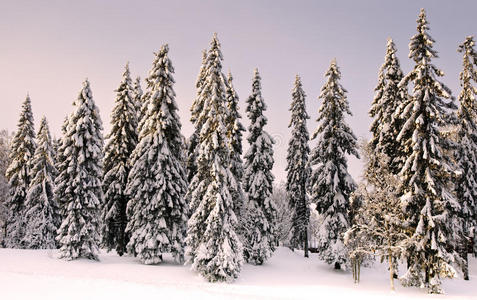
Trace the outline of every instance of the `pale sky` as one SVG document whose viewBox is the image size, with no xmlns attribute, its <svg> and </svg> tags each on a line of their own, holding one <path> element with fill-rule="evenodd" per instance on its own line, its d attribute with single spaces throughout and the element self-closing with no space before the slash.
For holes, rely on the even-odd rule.
<svg viewBox="0 0 477 300">
<path fill-rule="evenodd" d="M 276 140 L 274 173 L 278 181 L 285 180 L 286 152 L 290 131 L 288 127 L 291 96 L 295 75 L 301 75 L 307 98 L 307 108 L 311 119 L 307 122 L 310 134 L 315 130 L 319 102 L 317 98 L 324 81 L 323 75 L 332 59 L 336 58 L 342 74 L 342 84 L 348 91 L 348 98 L 353 115 L 346 120 L 358 137 L 369 137 L 370 120 L 368 114 L 376 83 L 378 70 L 383 61 L 387 37 L 393 37 L 404 73 L 411 71 L 412 64 L 408 58 L 408 40 L 416 31 L 416 20 L 421 7 L 426 9 L 439 58 L 433 62 L 446 73 L 442 81 L 450 87 L 456 97 L 460 90 L 458 77 L 461 67 L 461 55 L 455 51 L 465 37 L 477 33 L 476 13 L 477 1 L 413 1 L 357 0 L 341 1 L 211 1 L 89 1 L 46 1 L 0 0 L 0 90 L 1 94 L 0 129 L 15 130 L 23 99 L 30 93 L 36 126 L 43 115 L 48 119 L 53 135 L 58 136 L 64 117 L 73 110 L 72 103 L 77 97 L 85 77 L 90 80 L 94 98 L 100 110 L 106 135 L 110 127 L 110 114 L 125 65 L 129 60 L 132 75 L 144 78 L 151 66 L 154 52 L 164 43 L 169 43 L 171 57 L 175 70 L 175 88 L 184 135 L 188 137 L 192 131 L 189 109 L 195 97 L 195 83 L 201 62 L 201 50 L 208 47 L 213 33 L 217 32 L 222 46 L 225 73 L 230 69 L 234 77 L 234 84 L 240 98 L 240 106 L 244 125 L 249 126 L 245 113 L 245 101 L 250 94 L 253 69 L 258 67 L 262 77 L 263 96 L 268 106 L 266 113 L 269 122 L 266 129 Z M 361 164 L 355 158 L 349 161 L 350 172 L 357 181 L 361 172 Z"/>
</svg>

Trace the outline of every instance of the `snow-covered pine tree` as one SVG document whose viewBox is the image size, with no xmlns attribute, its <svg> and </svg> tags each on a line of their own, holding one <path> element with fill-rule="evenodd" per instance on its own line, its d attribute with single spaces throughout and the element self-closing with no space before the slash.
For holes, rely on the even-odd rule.
<svg viewBox="0 0 477 300">
<path fill-rule="evenodd" d="M 312 174 L 308 184 L 312 202 L 316 204 L 316 209 L 324 217 L 317 239 L 318 256 L 329 264 L 334 264 L 334 269 L 339 269 L 348 262 L 348 253 L 343 241 L 343 235 L 350 225 L 348 213 L 350 202 L 350 195 L 357 186 L 347 170 L 347 160 L 346 155 L 353 155 L 359 158 L 357 150 L 357 140 L 351 129 L 345 122 L 345 114 L 351 115 L 351 113 L 346 95 L 346 91 L 339 82 L 341 74 L 335 60 L 333 60 L 325 75 L 327 79 L 318 98 L 323 100 L 317 120 L 320 124 L 312 136 L 312 140 L 317 138 L 317 144 L 311 153 L 309 162 L 312 169 Z"/>
<path fill-rule="evenodd" d="M 32 113 L 30 96 L 28 94 L 22 105 L 22 109 L 16 132 L 11 143 L 10 150 L 10 164 L 6 172 L 6 176 L 9 181 L 10 196 L 6 203 L 8 214 L 6 226 L 6 232 L 5 243 L 6 247 L 15 248 L 23 248 L 22 240 L 24 236 L 24 204 L 31 181 L 32 159 L 36 149 L 33 114 Z"/>
<path fill-rule="evenodd" d="M 374 119 L 371 126 L 372 139 L 369 142 L 372 150 L 377 153 L 381 153 L 383 155 L 371 155 L 369 165 L 373 170 L 375 165 L 380 163 L 375 160 L 379 157 L 386 160 L 390 168 L 389 169 L 393 174 L 397 174 L 401 169 L 403 162 L 400 145 L 397 141 L 397 136 L 402 125 L 402 121 L 396 113 L 407 98 L 406 90 L 398 86 L 403 77 L 399 61 L 396 55 L 396 48 L 392 39 L 388 39 L 384 62 L 379 71 L 378 78 L 378 83 L 375 89 L 375 94 L 369 114 Z"/>
<path fill-rule="evenodd" d="M 227 110 L 228 114 L 226 122 L 227 134 L 230 145 L 230 169 L 236 180 L 237 184 L 236 191 L 233 192 L 233 200 L 235 209 L 235 213 L 239 223 L 241 222 L 241 213 L 244 203 L 244 198 L 245 196 L 242 187 L 242 179 L 244 171 L 242 157 L 242 132 L 246 130 L 240 121 L 241 118 L 238 105 L 239 99 L 238 95 L 233 86 L 233 78 L 231 73 L 229 72 L 227 77 L 226 92 Z"/>
<path fill-rule="evenodd" d="M 137 123 L 138 125 L 143 116 L 142 110 L 143 102 L 143 91 L 141 85 L 141 80 L 139 76 L 137 76 L 133 86 L 133 95 L 134 99 L 133 99 L 137 116 Z"/>
<path fill-rule="evenodd" d="M 54 157 L 53 157 L 56 164 L 56 159 L 57 153 L 61 143 L 61 138 L 59 138 L 53 137 L 51 141 L 52 146 L 52 150 Z"/>
<path fill-rule="evenodd" d="M 388 38 L 384 62 L 378 73 L 378 83 L 375 89 L 375 94 L 369 114 L 374 119 L 370 129 L 372 136 L 370 141 L 362 147 L 366 157 L 364 176 L 365 182 L 360 185 L 354 195 L 354 199 L 360 199 L 364 201 L 363 206 L 358 208 L 356 222 L 349 231 L 355 237 L 348 242 L 353 263 L 368 255 L 380 255 L 383 259 L 387 257 L 390 263 L 390 271 L 394 277 L 397 272 L 397 258 L 401 254 L 400 249 L 395 242 L 394 236 L 402 234 L 393 230 L 397 227 L 390 222 L 396 218 L 398 211 L 394 211 L 385 205 L 395 205 L 398 201 L 395 195 L 397 187 L 391 183 L 398 184 L 398 179 L 394 178 L 400 171 L 406 158 L 403 154 L 403 146 L 396 140 L 404 121 L 401 118 L 401 114 L 409 100 L 406 88 L 398 86 L 404 76 L 399 61 L 396 55 L 397 50 L 393 40 Z M 384 209 L 383 213 L 391 219 L 386 220 L 380 218 L 379 209 Z M 387 244 L 379 243 L 384 239 L 388 239 Z M 393 276 L 390 283 L 394 289 Z M 379 249 L 375 254 L 371 249 Z M 367 253 L 359 254 L 363 251 Z"/>
<path fill-rule="evenodd" d="M 193 268 L 209 281 L 231 281 L 238 277 L 243 261 L 243 252 L 242 245 L 236 233 L 237 221 L 234 211 L 232 193 L 236 188 L 235 178 L 230 169 L 230 155 L 229 142 L 227 135 L 226 118 L 227 120 L 225 76 L 222 72 L 222 55 L 216 34 L 214 34 L 205 65 L 205 71 L 206 75 L 198 103 L 204 103 L 195 121 L 195 126 L 202 124 L 199 134 L 197 165 L 197 171 L 194 175 L 187 194 L 191 200 L 190 207 L 194 209 L 188 223 L 186 243 L 187 244 L 186 253 Z"/>
<path fill-rule="evenodd" d="M 68 156 L 65 152 L 68 147 L 69 141 L 66 137 L 67 128 L 70 120 L 70 116 L 66 116 L 61 127 L 62 137 L 59 139 L 58 144 L 56 151 L 55 162 L 55 166 L 58 175 L 55 179 L 55 188 L 54 193 L 56 201 L 59 207 L 59 214 L 61 223 L 66 214 L 66 203 L 64 202 L 67 198 L 66 195 L 68 186 L 66 183 L 70 181 L 68 172 L 67 172 L 69 161 Z M 62 176 L 60 177 L 60 173 Z"/>
<path fill-rule="evenodd" d="M 305 98 L 306 96 L 303 90 L 300 77 L 296 75 L 295 84 L 292 94 L 291 113 L 291 120 L 289 125 L 292 129 L 291 136 L 289 143 L 287 158 L 287 183 L 286 187 L 288 200 L 290 209 L 293 215 L 293 224 L 292 231 L 291 246 L 295 248 L 299 248 L 303 247 L 305 257 L 308 257 L 308 237 L 307 233 L 310 215 L 308 202 L 308 197 L 306 191 L 306 183 L 311 173 L 308 163 L 310 149 L 308 145 L 309 137 L 308 131 L 306 125 L 306 120 L 310 118 L 306 111 Z"/>
<path fill-rule="evenodd" d="M 126 208 L 129 198 L 126 192 L 129 172 L 131 168 L 130 161 L 131 155 L 137 144 L 137 118 L 136 103 L 132 86 L 128 63 L 117 91 L 115 105 L 111 117 L 111 131 L 108 136 L 108 140 L 105 147 L 103 188 L 104 194 L 104 205 L 102 211 L 102 243 L 109 251 L 115 248 L 117 252 L 121 257 L 126 251 L 126 245 L 128 242 L 128 238 L 125 232 L 127 221 Z"/>
<path fill-rule="evenodd" d="M 103 147 L 102 124 L 99 111 L 93 100 L 89 82 L 87 79 L 74 104 L 75 109 L 67 122 L 60 152 L 63 156 L 60 172 L 56 180 L 57 190 L 62 192 L 56 197 L 61 197 L 59 203 L 64 205 L 61 210 L 64 214 L 56 239 L 60 245 L 59 258 L 64 258 L 68 260 L 83 258 L 98 260 L 98 248 L 100 241 L 100 211 L 103 200 L 102 183 L 103 169 Z"/>
<path fill-rule="evenodd" d="M 198 143 L 199 145 L 199 134 L 203 124 L 197 123 L 199 116 L 204 104 L 204 98 L 202 95 L 202 87 L 205 81 L 206 72 L 207 52 L 206 50 L 202 50 L 202 63 L 200 68 L 198 77 L 196 81 L 196 90 L 197 88 L 196 98 L 193 103 L 190 109 L 191 113 L 191 117 L 190 121 L 194 124 L 194 131 L 188 140 L 187 145 L 187 163 L 188 183 L 192 182 L 192 178 L 193 178 L 197 171 Z"/>
<path fill-rule="evenodd" d="M 0 130 L 0 247 L 5 247 L 5 241 L 6 227 L 8 212 L 6 205 L 9 198 L 9 191 L 8 180 L 6 176 L 6 171 L 10 163 L 9 155 L 10 149 L 11 136 L 7 130 Z"/>
<path fill-rule="evenodd" d="M 456 237 L 460 236 L 461 228 L 457 213 L 461 208 L 453 192 L 452 182 L 454 166 L 451 158 L 444 152 L 451 150 L 451 142 L 445 130 L 450 126 L 449 121 L 453 118 L 451 114 L 455 107 L 450 90 L 437 79 L 445 74 L 430 62 L 438 53 L 432 48 L 434 41 L 428 33 L 428 24 L 424 9 L 422 9 L 417 20 L 417 33 L 411 39 L 409 56 L 415 63 L 413 70 L 403 78 L 399 86 L 406 87 L 412 81 L 413 87 L 410 100 L 402 115 L 405 122 L 397 139 L 404 147 L 406 160 L 400 174 L 402 184 L 400 188 L 401 202 L 405 215 L 404 225 L 411 239 L 406 250 L 406 256 L 408 267 L 406 274 L 402 277 L 401 284 L 426 287 L 430 293 L 441 293 L 441 277 L 455 277 L 454 264 L 460 259 L 455 249 Z"/>
<path fill-rule="evenodd" d="M 244 257 L 246 261 L 255 264 L 260 265 L 270 258 L 276 247 L 277 241 L 277 237 L 275 231 L 277 211 L 275 205 L 271 200 L 271 195 L 273 191 L 273 184 L 274 178 L 272 171 L 274 162 L 273 155 L 273 147 L 274 141 L 270 135 L 263 129 L 267 122 L 267 118 L 263 115 L 266 109 L 266 105 L 262 96 L 261 87 L 261 78 L 257 68 L 255 70 L 252 85 L 252 94 L 247 100 L 246 114 L 250 120 L 249 133 L 247 139 L 250 146 L 245 156 L 244 174 L 243 178 L 244 188 L 248 198 L 244 212 L 244 221 L 242 233 L 244 236 Z"/>
<path fill-rule="evenodd" d="M 174 69 L 168 54 L 169 48 L 166 43 L 156 55 L 149 76 L 146 80 L 147 90 L 144 105 L 147 109 L 141 123 L 138 144 L 133 152 L 131 160 L 132 166 L 128 179 L 127 192 L 131 197 L 127 205 L 128 224 L 125 231 L 131 236 L 127 246 L 128 252 L 139 258 L 144 264 L 155 264 L 161 262 L 163 253 L 171 253 L 177 261 L 182 262 L 184 258 L 184 243 L 188 211 L 185 196 L 187 189 L 187 178 L 183 162 L 183 138 L 180 131 L 181 127 L 173 86 L 175 81 L 173 77 Z"/>
<path fill-rule="evenodd" d="M 25 221 L 27 219 L 23 241 L 25 247 L 31 249 L 51 249 L 56 248 L 57 244 L 55 240 L 57 231 L 61 221 L 58 212 L 58 206 L 54 194 L 54 180 L 58 172 L 55 167 L 54 154 L 51 137 L 47 121 L 43 116 L 37 136 L 38 144 L 32 162 L 32 167 L 31 174 L 32 178 L 25 202 Z"/>
<path fill-rule="evenodd" d="M 464 274 L 464 279 L 468 280 L 468 250 L 472 237 L 475 241 L 474 254 L 477 254 L 477 240 L 475 234 L 477 227 L 477 131 L 477 109 L 476 102 L 477 89 L 475 85 L 477 82 L 477 69 L 473 65 L 477 66 L 477 53 L 474 48 L 475 44 L 474 37 L 470 36 L 459 46 L 458 51 L 463 53 L 463 69 L 460 75 L 460 83 L 462 90 L 459 95 L 460 107 L 458 113 L 457 139 L 459 142 L 459 146 L 456 155 L 457 164 L 462 173 L 456 186 L 457 199 L 459 199 L 461 206 L 461 217 L 463 221 L 463 239 L 462 244 L 459 250 L 464 260 L 463 272 Z"/>
<path fill-rule="evenodd" d="M 195 86 L 197 90 L 196 94 L 197 94 L 192 105 L 190 109 L 191 113 L 191 121 L 194 125 L 198 120 L 201 112 L 204 106 L 204 97 L 202 97 L 202 91 L 206 80 L 207 72 L 208 50 L 204 49 L 202 52 L 202 60 Z"/>
</svg>

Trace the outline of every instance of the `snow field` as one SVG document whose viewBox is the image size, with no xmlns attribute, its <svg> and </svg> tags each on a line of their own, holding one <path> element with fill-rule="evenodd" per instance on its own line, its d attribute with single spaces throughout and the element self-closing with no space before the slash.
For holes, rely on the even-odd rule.
<svg viewBox="0 0 477 300">
<path fill-rule="evenodd" d="M 280 247 L 268 262 L 262 266 L 244 265 L 239 278 L 233 283 L 209 283 L 194 272 L 189 267 L 175 264 L 171 256 L 165 255 L 165 262 L 158 265 L 143 265 L 135 258 L 126 256 L 120 257 L 113 252 L 101 252 L 99 262 L 82 259 L 71 261 L 57 259 L 58 250 L 34 250 L 0 249 L 0 287 L 2 299 L 138 299 L 145 297 L 152 299 L 274 299 L 367 299 L 477 299 L 477 261 L 474 257 L 470 259 L 470 282 L 460 279 L 444 280 L 443 285 L 446 295 L 428 295 L 426 289 L 404 288 L 396 281 L 396 292 L 390 292 L 386 266 L 376 262 L 372 267 L 362 269 L 361 283 L 354 284 L 350 272 L 333 270 L 330 266 L 318 260 L 314 253 L 307 259 L 302 257 L 302 252 L 298 251 L 293 252 L 286 248 Z"/>
</svg>

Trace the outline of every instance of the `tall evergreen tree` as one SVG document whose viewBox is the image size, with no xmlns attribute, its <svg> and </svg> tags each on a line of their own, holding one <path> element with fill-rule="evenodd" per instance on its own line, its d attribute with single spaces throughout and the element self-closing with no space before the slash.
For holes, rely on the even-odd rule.
<svg viewBox="0 0 477 300">
<path fill-rule="evenodd" d="M 309 183 L 309 191 L 311 195 L 311 201 L 316 204 L 316 209 L 324 217 L 321 225 L 317 239 L 318 256 L 329 264 L 334 264 L 335 269 L 340 269 L 343 264 L 347 263 L 348 254 L 343 242 L 343 235 L 350 225 L 348 213 L 350 200 L 350 194 L 356 189 L 356 184 L 348 172 L 346 154 L 358 157 L 356 138 L 351 129 L 345 122 L 345 114 L 351 115 L 351 113 L 346 95 L 346 91 L 339 82 L 341 74 L 334 59 L 325 75 L 328 79 L 322 88 L 319 98 L 323 100 L 317 121 L 321 122 L 311 138 L 317 140 L 317 144 L 310 154 L 310 165 L 312 169 L 312 174 Z"/>
<path fill-rule="evenodd" d="M 188 140 L 187 153 L 187 165 L 188 181 L 191 182 L 193 178 L 197 171 L 197 162 L 199 138 L 200 130 L 203 124 L 198 123 L 199 115 L 203 108 L 204 102 L 204 98 L 202 94 L 202 88 L 204 84 L 205 80 L 206 73 L 207 51 L 203 49 L 202 56 L 202 63 L 200 68 L 198 77 L 196 83 L 197 94 L 195 99 L 190 109 L 191 113 L 191 117 L 190 121 L 194 124 L 194 131 Z"/>
<path fill-rule="evenodd" d="M 54 193 L 56 201 L 59 207 L 59 214 L 61 222 L 66 214 L 66 203 L 65 203 L 68 185 L 62 183 L 68 182 L 70 180 L 69 175 L 67 171 L 68 167 L 68 156 L 65 152 L 68 148 L 69 139 L 65 139 L 69 121 L 70 121 L 70 116 L 66 116 L 61 127 L 62 136 L 59 140 L 55 156 L 55 166 L 58 175 L 55 179 L 55 188 Z M 62 177 L 60 178 L 59 174 L 62 174 Z M 61 180 L 63 182 L 58 182 Z"/>
<path fill-rule="evenodd" d="M 287 159 L 287 183 L 286 187 L 289 206 L 293 214 L 293 219 L 291 245 L 295 248 L 303 246 L 305 257 L 308 257 L 308 237 L 307 233 L 310 215 L 307 192 L 306 194 L 306 183 L 311 173 L 308 163 L 310 151 L 308 144 L 309 136 L 306 124 L 306 120 L 310 118 L 306 111 L 305 98 L 306 96 L 303 90 L 300 77 L 296 75 L 295 84 L 292 94 L 291 113 L 291 120 L 289 125 L 292 129 L 291 136 L 289 143 Z"/>
<path fill-rule="evenodd" d="M 38 144 L 32 162 L 32 181 L 29 187 L 25 203 L 25 219 L 27 220 L 23 242 L 26 248 L 35 249 L 49 249 L 56 248 L 57 244 L 55 240 L 57 230 L 60 224 L 60 220 L 57 203 L 54 194 L 54 179 L 57 175 L 57 171 L 55 167 L 54 154 L 50 132 L 46 118 L 42 117 L 40 127 L 37 136 Z"/>
<path fill-rule="evenodd" d="M 156 54 L 147 82 L 147 91 L 144 105 L 147 109 L 143 119 L 138 143 L 132 155 L 132 166 L 128 178 L 127 193 L 131 195 L 127 208 L 127 212 L 129 219 L 126 230 L 131 237 L 127 246 L 127 250 L 146 264 L 154 264 L 162 261 L 162 253 L 171 252 L 177 261 L 182 262 L 184 255 L 184 244 L 186 225 L 188 212 L 185 197 L 187 189 L 187 180 L 183 162 L 183 138 L 180 132 L 181 128 L 173 85 L 175 81 L 173 77 L 174 69 L 168 54 L 169 48 L 167 44 L 161 47 L 160 51 Z"/>
<path fill-rule="evenodd" d="M 233 78 L 231 73 L 229 72 L 227 77 L 226 92 L 226 105 L 228 114 L 226 122 L 227 131 L 227 135 L 230 145 L 230 161 L 231 171 L 235 178 L 237 183 L 236 191 L 233 192 L 233 199 L 236 217 L 238 218 L 239 224 L 241 219 L 241 212 L 243 208 L 245 196 L 242 187 L 242 179 L 244 171 L 243 166 L 243 162 L 241 158 L 242 154 L 242 132 L 246 130 L 240 121 L 241 118 L 238 105 L 239 99 L 238 95 L 233 86 Z"/>
<path fill-rule="evenodd" d="M 460 107 L 458 113 L 457 139 L 460 143 L 456 155 L 457 164 L 462 173 L 459 179 L 457 186 L 456 193 L 461 205 L 461 217 L 463 221 L 463 241 L 460 248 L 461 254 L 464 260 L 464 279 L 468 280 L 468 253 L 469 241 L 474 237 L 476 244 L 474 248 L 474 253 L 477 254 L 477 240 L 475 237 L 475 231 L 477 227 L 477 126 L 476 122 L 477 118 L 477 107 L 476 102 L 477 89 L 475 83 L 477 83 L 477 68 L 473 67 L 477 64 L 477 53 L 474 48 L 475 44 L 474 37 L 470 36 L 459 46 L 458 51 L 463 53 L 463 69 L 460 75 L 460 83 L 462 90 L 459 95 Z M 470 231 L 473 227 L 474 233 Z"/>
<path fill-rule="evenodd" d="M 400 145 L 397 141 L 397 136 L 402 126 L 402 121 L 396 111 L 400 111 L 401 105 L 405 103 L 407 99 L 407 94 L 405 89 L 398 87 L 403 75 L 399 61 L 396 55 L 396 48 L 392 39 L 388 39 L 384 62 L 379 71 L 378 78 L 378 83 L 375 89 L 375 94 L 369 114 L 373 119 L 371 127 L 372 137 L 370 141 L 371 150 L 381 155 L 371 155 L 368 165 L 371 169 L 376 170 L 375 166 L 381 164 L 375 160 L 378 158 L 386 160 L 392 174 L 397 174 L 402 166 L 403 162 L 402 153 Z"/>
<path fill-rule="evenodd" d="M 131 155 L 137 144 L 137 118 L 136 103 L 128 65 L 126 65 L 122 80 L 117 90 L 117 94 L 115 104 L 111 118 L 111 124 L 112 128 L 105 148 L 103 189 L 104 193 L 104 205 L 102 213 L 103 226 L 102 231 L 103 245 L 109 250 L 116 249 L 117 253 L 121 256 L 125 253 L 128 240 L 125 230 L 127 223 L 126 208 L 129 198 L 126 192 L 126 187 L 129 173 L 131 168 L 130 161 Z"/>
<path fill-rule="evenodd" d="M 261 264 L 269 258 L 276 248 L 277 238 L 275 231 L 277 213 L 275 205 L 271 200 L 271 195 L 273 191 L 273 183 L 274 177 L 271 171 L 274 163 L 273 154 L 273 146 L 274 142 L 272 138 L 263 128 L 267 123 L 267 119 L 264 115 L 266 107 L 261 91 L 261 78 L 257 69 L 255 69 L 252 85 L 252 94 L 247 100 L 247 106 L 246 111 L 251 123 L 248 129 L 249 133 L 247 139 L 250 146 L 245 156 L 245 170 L 243 179 L 244 183 L 244 189 L 247 195 L 246 221 L 244 227 L 244 256 L 247 261 L 256 264 Z"/>
<path fill-rule="evenodd" d="M 24 234 L 24 207 L 28 189 L 31 182 L 32 159 L 36 149 L 33 114 L 32 113 L 30 96 L 28 95 L 23 103 L 19 121 L 17 126 L 17 130 L 11 143 L 10 160 L 10 164 L 6 172 L 6 176 L 9 181 L 10 196 L 6 204 L 8 212 L 6 227 L 7 229 L 5 241 L 5 246 L 13 248 L 23 248 L 22 241 Z"/>
<path fill-rule="evenodd" d="M 415 63 L 413 70 L 402 79 L 400 86 L 406 86 L 412 81 L 413 87 L 411 99 L 403 113 L 405 121 L 397 140 L 404 146 L 406 160 L 400 173 L 402 184 L 400 188 L 401 203 L 405 212 L 405 226 L 411 240 L 407 248 L 408 269 L 402 280 L 403 285 L 427 286 L 430 293 L 438 293 L 442 292 L 440 277 L 454 277 L 455 271 L 452 266 L 458 259 L 454 244 L 456 240 L 452 235 L 459 236 L 460 228 L 457 213 L 460 206 L 452 191 L 453 162 L 446 152 L 451 150 L 451 142 L 445 131 L 452 117 L 451 112 L 455 107 L 450 90 L 437 79 L 444 73 L 430 62 L 438 53 L 432 48 L 434 41 L 429 35 L 425 11 L 422 8 L 417 21 L 417 33 L 411 38 L 409 56 Z"/>
<path fill-rule="evenodd" d="M 75 103 L 75 109 L 66 125 L 65 132 L 62 142 L 61 150 L 63 157 L 60 168 L 60 172 L 56 180 L 57 185 L 56 190 L 61 191 L 59 204 L 63 204 L 62 212 L 64 213 L 62 222 L 58 231 L 57 240 L 60 246 L 59 257 L 70 260 L 78 258 L 98 259 L 98 248 L 100 241 L 99 227 L 100 223 L 100 211 L 103 200 L 102 184 L 103 150 L 102 124 L 98 109 L 93 100 L 89 82 L 86 79 Z"/>
<path fill-rule="evenodd" d="M 6 205 L 9 198 L 9 190 L 8 181 L 5 174 L 8 167 L 10 163 L 9 155 L 10 149 L 11 136 L 7 130 L 0 130 L 0 247 L 5 247 L 4 240 L 5 242 L 6 227 L 8 212 Z"/>
<path fill-rule="evenodd" d="M 133 99 L 137 116 L 137 121 L 138 125 L 143 116 L 142 110 L 143 102 L 143 91 L 141 85 L 141 80 L 139 76 L 137 76 L 133 86 Z"/>
<path fill-rule="evenodd" d="M 368 144 L 362 146 L 367 159 L 363 178 L 365 182 L 361 184 L 356 194 L 356 198 L 363 198 L 363 207 L 358 208 L 355 222 L 349 232 L 358 233 L 349 247 L 356 247 L 356 241 L 363 237 L 362 244 L 357 249 L 351 250 L 350 255 L 355 263 L 360 258 L 359 252 L 363 249 L 377 249 L 382 258 L 387 258 L 390 264 L 391 282 L 394 287 L 393 280 L 397 275 L 397 262 L 401 253 L 402 235 L 404 235 L 396 221 L 397 215 L 401 216 L 399 207 L 386 207 L 395 205 L 399 200 L 396 196 L 396 185 L 399 181 L 395 178 L 400 171 L 405 161 L 403 146 L 396 140 L 405 120 L 401 119 L 401 114 L 409 102 L 409 98 L 406 88 L 399 86 L 403 76 L 399 61 L 396 55 L 396 47 L 392 39 L 388 39 L 384 61 L 378 73 L 378 83 L 375 89 L 375 94 L 369 114 L 373 118 L 371 129 L 372 137 Z M 381 233 L 384 238 L 380 238 Z"/>
<path fill-rule="evenodd" d="M 195 121 L 195 126 L 202 124 L 199 134 L 197 165 L 197 170 L 189 187 L 188 194 L 191 200 L 190 206 L 193 210 L 192 215 L 188 222 L 186 245 L 187 243 L 186 253 L 193 268 L 209 281 L 230 281 L 238 277 L 243 261 L 243 254 L 242 245 L 236 233 L 237 221 L 234 211 L 234 206 L 232 194 L 236 187 L 235 178 L 230 169 L 230 151 L 226 123 L 228 114 L 226 107 L 226 90 L 224 78 L 222 71 L 222 55 L 219 42 L 216 35 L 214 35 L 205 65 L 205 71 L 206 75 L 198 103 L 204 103 Z"/>
<path fill-rule="evenodd" d="M 53 137 L 51 141 L 52 146 L 52 150 L 54 157 L 53 157 L 56 164 L 56 158 L 58 150 L 60 146 L 61 140 L 61 138 L 59 138 Z"/>
</svg>

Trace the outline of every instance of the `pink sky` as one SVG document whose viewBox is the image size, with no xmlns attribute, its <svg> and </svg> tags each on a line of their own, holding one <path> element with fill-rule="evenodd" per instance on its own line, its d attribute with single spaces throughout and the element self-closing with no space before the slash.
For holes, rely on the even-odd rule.
<svg viewBox="0 0 477 300">
<path fill-rule="evenodd" d="M 50 122 L 52 134 L 58 136 L 63 119 L 69 113 L 85 78 L 89 78 L 96 103 L 100 109 L 106 134 L 109 130 L 109 116 L 125 64 L 129 61 L 132 75 L 144 78 L 151 66 L 153 54 L 164 43 L 170 43 L 170 56 L 176 70 L 176 92 L 184 134 L 187 138 L 192 131 L 189 109 L 195 95 L 195 82 L 201 61 L 201 51 L 208 46 L 213 32 L 217 32 L 222 45 L 225 71 L 232 70 L 235 85 L 240 97 L 243 118 L 246 98 L 250 95 L 253 70 L 257 66 L 262 76 L 263 95 L 268 106 L 267 116 L 270 122 L 266 128 L 276 139 L 274 172 L 278 180 L 285 180 L 286 150 L 290 132 L 287 126 L 290 118 L 289 107 L 295 74 L 301 74 L 307 98 L 308 111 L 311 117 L 308 123 L 310 134 L 316 129 L 319 90 L 324 82 L 323 75 L 332 59 L 336 57 L 354 116 L 346 119 L 358 137 L 368 137 L 370 120 L 367 114 L 373 97 L 379 67 L 382 63 L 387 37 L 395 39 L 404 73 L 413 67 L 407 56 L 409 39 L 415 32 L 417 16 L 421 7 L 426 8 L 432 36 L 436 39 L 435 48 L 441 57 L 433 62 L 447 74 L 443 79 L 457 97 L 459 92 L 458 75 L 461 68 L 461 57 L 456 51 L 458 45 L 468 35 L 475 35 L 477 30 L 475 19 L 477 1 L 352 1 L 111 1 L 0 1 L 0 86 L 1 96 L 0 127 L 14 131 L 26 92 L 30 93 L 36 125 L 44 114 Z M 358 181 L 361 169 L 360 163 L 353 158 L 350 162 L 351 175 Z M 243 124 L 248 127 L 248 121 L 244 117 Z"/>
</svg>

